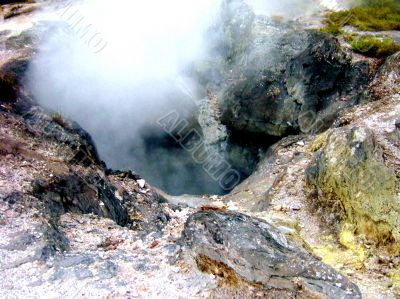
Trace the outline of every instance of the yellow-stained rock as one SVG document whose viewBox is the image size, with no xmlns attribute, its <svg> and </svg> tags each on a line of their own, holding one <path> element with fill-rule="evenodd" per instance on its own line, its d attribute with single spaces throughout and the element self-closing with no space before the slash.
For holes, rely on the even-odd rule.
<svg viewBox="0 0 400 299">
<path fill-rule="evenodd" d="M 343 245 L 353 250 L 350 245 L 352 236 L 348 228 L 350 224 L 354 226 L 353 232 L 365 235 L 377 244 L 400 243 L 400 198 L 398 192 L 398 182 L 396 177 L 398 169 L 386 161 L 386 156 L 392 154 L 386 140 L 382 141 L 383 136 L 377 136 L 373 130 L 363 127 L 355 127 L 332 130 L 328 135 L 325 145 L 317 152 L 313 161 L 307 170 L 307 179 L 308 185 L 313 186 L 317 192 L 317 203 L 336 215 L 338 222 L 337 230 L 342 232 L 340 236 Z M 342 227 L 343 223 L 348 223 Z"/>
</svg>

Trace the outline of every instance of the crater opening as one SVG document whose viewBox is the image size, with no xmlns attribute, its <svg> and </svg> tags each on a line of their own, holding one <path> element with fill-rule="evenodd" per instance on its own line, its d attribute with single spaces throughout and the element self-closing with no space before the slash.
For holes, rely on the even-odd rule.
<svg viewBox="0 0 400 299">
<path fill-rule="evenodd" d="M 246 32 L 255 16 L 249 5 L 252 1 L 205 0 L 201 1 L 171 0 L 167 3 L 157 0 L 135 2 L 119 0 L 119 5 L 111 5 L 106 1 L 79 1 L 53 7 L 59 17 L 57 21 L 46 19 L 46 11 L 41 18 L 41 45 L 28 71 L 29 85 L 35 99 L 44 107 L 79 123 L 93 138 L 100 156 L 111 169 L 131 170 L 139 174 L 151 184 L 173 195 L 190 194 L 226 194 L 251 174 L 268 147 L 280 139 L 259 134 L 231 131 L 219 120 L 218 100 L 212 99 L 214 90 L 220 96 L 237 73 L 236 61 L 229 61 L 229 53 L 237 53 L 249 46 Z M 239 8 L 245 12 L 242 26 L 233 28 L 231 33 L 225 31 L 234 24 L 235 12 Z M 240 38 L 243 43 L 236 50 L 235 40 Z M 205 109 L 205 102 L 210 102 L 211 106 Z"/>
</svg>

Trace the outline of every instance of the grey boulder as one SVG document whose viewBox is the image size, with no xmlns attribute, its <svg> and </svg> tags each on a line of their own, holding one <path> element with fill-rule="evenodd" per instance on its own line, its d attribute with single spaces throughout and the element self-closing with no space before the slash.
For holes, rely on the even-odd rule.
<svg viewBox="0 0 400 299">
<path fill-rule="evenodd" d="M 227 211 L 202 211 L 191 215 L 186 222 L 182 237 L 183 241 L 195 259 L 200 269 L 231 280 L 241 280 L 255 285 L 264 290 L 282 291 L 282 295 L 293 297 L 300 295 L 317 296 L 324 298 L 362 298 L 357 286 L 305 250 L 296 246 L 294 242 L 290 241 L 275 228 L 266 222 L 239 213 Z M 214 270 L 207 269 L 208 266 Z"/>
</svg>

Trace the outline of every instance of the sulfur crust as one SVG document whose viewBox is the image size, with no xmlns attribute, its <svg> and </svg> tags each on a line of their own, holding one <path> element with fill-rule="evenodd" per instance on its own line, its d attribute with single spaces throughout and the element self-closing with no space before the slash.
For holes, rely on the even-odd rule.
<svg viewBox="0 0 400 299">
<path fill-rule="evenodd" d="M 336 210 L 343 222 L 354 225 L 354 233 L 363 234 L 378 244 L 400 243 L 400 212 L 399 205 L 400 199 L 396 189 L 396 173 L 383 162 L 381 149 L 377 146 L 372 132 L 362 128 L 356 128 L 347 133 L 343 130 L 331 133 L 327 138 L 320 136 L 310 147 L 315 150 L 323 144 L 320 157 L 317 163 L 317 172 L 309 177 L 309 184 L 317 187 L 321 194 L 318 199 L 324 205 L 328 207 L 334 203 L 339 204 L 340 208 Z M 350 238 L 345 223 L 341 232 L 343 241 Z"/>
</svg>

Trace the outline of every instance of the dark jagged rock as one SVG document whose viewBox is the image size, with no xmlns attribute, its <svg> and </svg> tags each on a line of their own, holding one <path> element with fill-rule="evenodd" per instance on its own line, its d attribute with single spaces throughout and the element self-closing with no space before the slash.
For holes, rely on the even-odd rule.
<svg viewBox="0 0 400 299">
<path fill-rule="evenodd" d="M 124 192 L 123 197 L 124 204 L 129 210 L 132 215 L 141 215 L 141 217 L 134 217 L 131 220 L 131 227 L 136 230 L 140 230 L 143 234 L 142 235 L 144 236 L 152 232 L 160 231 L 170 219 L 169 215 L 165 213 L 161 206 L 162 203 L 166 203 L 166 200 L 161 197 L 158 193 L 154 192 L 145 196 L 143 201 L 137 200 L 139 199 L 131 196 L 126 192 Z"/>
<path fill-rule="evenodd" d="M 224 2 L 224 8 L 217 32 L 224 37 L 215 43 L 214 53 L 217 58 L 209 67 L 199 68 L 198 74 L 201 82 L 208 88 L 215 90 L 218 95 L 222 124 L 226 126 L 232 135 L 254 133 L 265 137 L 274 136 L 282 137 L 292 133 L 320 131 L 330 127 L 339 110 L 357 103 L 361 94 L 369 82 L 374 67 L 369 60 L 354 60 L 351 54 L 341 46 L 337 39 L 327 34 L 305 28 L 303 24 L 296 22 L 277 22 L 272 18 L 254 14 L 250 6 L 239 0 Z M 220 74 L 218 81 L 213 74 Z M 210 80 L 204 80 L 208 76 Z M 217 86 L 214 82 L 220 82 Z"/>
<path fill-rule="evenodd" d="M 60 215 L 68 211 L 91 213 L 101 216 L 110 218 L 120 225 L 126 225 L 128 220 L 127 210 L 115 196 L 116 189 L 102 178 L 98 176 L 81 177 L 75 174 L 71 174 L 73 175 L 57 177 L 49 184 L 38 181 L 34 182 L 33 191 L 34 195 L 46 203 L 46 207 L 50 208 L 50 212 L 56 215 Z"/>
<path fill-rule="evenodd" d="M 46 241 L 46 244 L 40 250 L 38 255 L 41 260 L 46 260 L 50 257 L 55 255 L 55 253 L 60 252 L 64 252 L 69 248 L 69 244 L 68 240 L 65 236 L 60 230 L 56 223 L 55 224 L 52 220 L 48 220 L 45 224 L 41 226 L 41 232 Z"/>
<path fill-rule="evenodd" d="M 53 139 L 70 147 L 74 151 L 75 155 L 72 157 L 66 157 L 70 160 L 69 162 L 76 164 L 83 164 L 88 166 L 94 163 L 101 165 L 104 169 L 106 166 L 100 159 L 96 147 L 92 138 L 80 125 L 75 122 L 68 120 L 60 115 L 47 113 L 42 109 L 29 103 L 22 105 L 23 99 L 20 99 L 19 108 L 23 106 L 23 107 L 27 108 L 26 111 L 22 108 L 17 112 L 23 116 L 27 124 L 28 130 L 33 134 Z"/>
<path fill-rule="evenodd" d="M 400 70 L 400 52 L 387 59 L 378 72 L 372 82 L 363 99 L 366 103 L 362 106 L 344 111 L 335 122 L 334 127 L 317 138 L 311 148 L 315 147 L 315 154 L 306 171 L 308 185 L 312 188 L 315 198 L 314 206 L 324 210 L 323 214 L 326 221 L 339 232 L 351 227 L 351 231 L 367 237 L 376 244 L 400 244 L 400 210 L 399 204 L 400 152 L 399 148 L 400 142 L 399 115 L 400 111 L 399 96 Z"/>
<path fill-rule="evenodd" d="M 186 222 L 182 237 L 183 241 L 193 254 L 200 268 L 205 270 L 208 262 L 210 268 L 214 268 L 215 274 L 234 281 L 240 279 L 257 284 L 263 288 L 281 290 L 295 295 L 301 292 L 321 295 L 327 298 L 361 298 L 360 292 L 357 286 L 328 266 L 324 264 L 305 250 L 299 248 L 283 236 L 279 231 L 269 224 L 260 220 L 239 213 L 214 211 L 202 211 L 191 215 Z"/>
<path fill-rule="evenodd" d="M 25 59 L 17 59 L 7 63 L 0 68 L 0 102 L 11 103 L 15 102 L 18 96 L 20 84 L 27 69 L 29 64 L 29 60 Z"/>
<path fill-rule="evenodd" d="M 384 64 L 379 70 L 375 77 L 371 83 L 369 90 L 365 99 L 365 101 L 373 101 L 380 100 L 383 98 L 392 97 L 393 95 L 400 94 L 400 51 L 388 58 Z"/>
<path fill-rule="evenodd" d="M 6 19 L 12 18 L 20 15 L 32 13 L 34 11 L 39 8 L 41 1 L 36 2 L 38 1 L 30 0 L 14 1 L 5 0 L 0 3 L 0 17 Z"/>
<path fill-rule="evenodd" d="M 336 39 L 325 34 L 312 31 L 299 32 L 293 31 L 283 34 L 274 46 L 270 46 L 244 66 L 239 78 L 226 91 L 222 97 L 222 121 L 228 128 L 238 131 L 243 131 L 275 136 L 284 136 L 290 133 L 320 131 L 330 126 L 334 120 L 339 110 L 357 103 L 361 93 L 369 81 L 370 67 L 368 63 L 364 62 L 352 63 L 350 55 L 343 50 Z M 265 65 L 264 61 L 269 61 L 270 66 L 261 68 L 256 65 Z M 323 124 L 319 127 L 314 127 L 317 120 Z M 250 51 L 261 51 L 257 48 Z"/>
<path fill-rule="evenodd" d="M 26 30 L 17 35 L 7 32 L 0 36 L 0 42 L 4 43 L 6 50 L 14 54 L 6 62 L 0 65 L 0 103 L 4 103 L 7 105 L 0 105 L 0 109 L 6 109 L 7 112 L 12 112 L 22 116 L 25 120 L 31 133 L 44 137 L 51 138 L 61 143 L 68 145 L 76 153 L 76 157 L 69 157 L 72 163 L 78 163 L 88 165 L 95 163 L 100 165 L 105 168 L 104 164 L 100 159 L 91 136 L 76 122 L 68 120 L 57 113 L 52 113 L 39 107 L 33 98 L 27 85 L 26 75 L 35 52 L 41 39 L 40 31 L 48 32 L 51 30 L 45 26 L 39 26 L 35 29 L 30 29 Z"/>
<path fill-rule="evenodd" d="M 138 174 L 130 170 L 128 171 L 123 171 L 111 169 L 106 169 L 105 174 L 108 175 L 113 175 L 117 176 L 121 178 L 127 178 L 131 179 L 136 180 L 142 179 L 142 177 Z"/>
<path fill-rule="evenodd" d="M 255 14 L 250 5 L 241 0 L 223 1 L 223 7 L 219 21 L 210 36 L 214 36 L 210 61 L 198 63 L 193 69 L 194 75 L 207 91 L 208 103 L 203 102 L 198 116 L 205 136 L 205 144 L 211 152 L 217 152 L 237 170 L 243 178 L 251 174 L 266 149 L 281 138 L 292 134 L 321 132 L 330 127 L 342 109 L 357 104 L 371 78 L 376 66 L 371 60 L 354 57 L 336 38 L 313 29 L 309 29 L 306 24 L 296 21 L 278 21 L 272 17 Z"/>
<path fill-rule="evenodd" d="M 10 31 L 2 31 L 0 34 L 0 42 L 8 53 L 12 53 L 8 59 L 0 65 L 0 102 L 11 103 L 15 103 L 21 94 L 20 92 L 21 88 L 24 83 L 25 75 L 35 51 L 33 50 L 37 47 L 38 39 L 37 33 L 32 30 L 21 31 L 21 34 L 14 34 Z"/>
<path fill-rule="evenodd" d="M 3 79 L 11 83 L 16 85 L 21 84 L 24 76 L 28 68 L 30 62 L 29 59 L 25 59 L 21 58 L 22 59 L 16 59 L 9 62 L 3 65 L 0 70 L 0 74 L 1 74 Z"/>
<path fill-rule="evenodd" d="M 238 213 L 211 211 L 218 208 L 206 205 L 201 208 L 207 211 L 190 215 L 182 239 L 192 251 L 201 270 L 215 274 L 234 284 L 244 282 L 248 291 L 243 296 L 237 288 L 225 289 L 212 276 L 199 273 L 180 259 L 181 245 L 178 239 L 187 216 L 195 211 L 190 208 L 168 204 L 164 196 L 140 181 L 136 173 L 110 170 L 99 160 L 93 140 L 80 126 L 55 114 L 49 114 L 36 106 L 22 82 L 35 41 L 29 33 L 1 32 L 0 41 L 8 36 L 3 50 L 10 54 L 0 66 L 0 119 L 1 125 L 0 218 L 0 268 L 3 272 L 0 287 L 6 296 L 59 297 L 134 297 L 139 296 L 235 298 L 265 297 L 270 298 L 360 298 L 357 287 L 283 236 L 273 226 Z M 220 146 L 217 141 L 227 140 L 231 143 L 221 147 L 241 169 L 251 173 L 255 155 L 261 154 L 258 147 L 248 147 L 249 141 L 276 134 L 280 137 L 290 132 L 307 132 L 313 116 L 303 115 L 304 111 L 316 112 L 329 127 L 331 119 L 340 108 L 356 103 L 361 90 L 368 80 L 370 65 L 366 62 L 353 63 L 335 40 L 319 33 L 295 28 L 258 16 L 241 0 L 226 0 L 223 14 L 228 23 L 216 33 L 226 32 L 226 36 L 215 48 L 223 57 L 200 82 L 212 86 L 210 94 L 215 93 L 218 100 L 234 91 L 232 102 L 244 95 L 256 106 L 239 110 L 241 118 L 250 118 L 246 124 L 224 122 L 230 131 L 219 120 L 232 107 L 216 107 L 209 133 L 216 128 L 215 136 L 200 136 Z M 345 153 L 345 169 L 337 175 L 335 161 L 329 160 L 330 152 L 324 147 L 316 160 L 319 191 L 326 191 L 326 175 L 332 174 L 334 182 L 342 182 L 340 176 L 355 164 L 348 154 L 353 152 L 373 163 L 370 169 L 397 168 L 388 185 L 382 185 L 373 203 L 381 207 L 387 205 L 386 190 L 398 191 L 398 152 L 400 120 L 395 114 L 400 111 L 398 106 L 392 105 L 392 109 L 373 106 L 382 115 L 370 117 L 370 126 L 384 127 L 379 133 L 367 130 L 363 142 L 345 135 L 337 144 L 331 138 L 327 145 L 338 145 L 336 153 Z M 302 192 L 303 175 L 308 155 L 305 148 L 308 140 L 289 138 L 281 143 L 260 174 L 266 177 L 275 176 L 269 187 L 272 191 L 267 195 L 263 194 L 252 208 L 257 212 L 270 204 L 286 217 L 297 220 L 292 230 L 309 225 L 302 235 L 319 232 L 309 239 L 326 237 L 324 232 L 313 227 L 319 221 L 310 221 L 298 216 L 309 202 L 304 200 Z M 382 274 L 394 270 L 394 263 L 375 271 L 354 275 L 367 297 L 389 297 L 390 290 L 383 286 Z M 398 92 L 397 65 L 388 65 L 374 84 L 390 93 Z M 356 165 L 356 174 L 351 179 L 359 186 L 347 185 L 350 201 L 362 182 L 357 182 L 361 168 Z M 393 205 L 389 220 L 398 239 L 397 206 Z M 165 139 L 148 130 L 146 138 L 149 149 L 154 148 L 154 136 L 159 137 L 161 148 Z M 160 167 L 159 152 L 155 150 L 152 155 L 146 154 L 149 161 Z M 258 183 L 244 184 L 243 192 L 254 198 L 253 188 Z M 193 127 L 201 131 L 193 116 L 189 116 Z M 365 133 L 358 129 L 350 132 L 359 137 Z M 293 226 L 285 224 L 278 229 L 289 231 Z M 283 198 L 281 202 L 273 200 L 273 192 Z M 391 203 L 398 203 L 398 197 L 391 197 Z M 346 252 L 332 247 L 338 255 Z M 183 157 L 171 151 L 178 161 Z M 260 122 L 256 117 L 265 109 Z M 343 272 L 354 266 L 343 265 Z M 194 287 L 201 280 L 201 291 Z M 299 198 L 295 206 L 289 201 Z M 288 156 L 280 154 L 288 148 Z M 389 87 L 382 83 L 389 78 Z M 178 137 L 179 131 L 169 132 Z M 298 144 L 289 149 L 288 143 Z M 267 109 L 275 109 L 277 114 L 272 113 Z M 190 181 L 193 176 L 184 176 Z M 300 182 L 289 186 L 292 181 Z M 166 260 L 173 268 L 167 267 Z"/>
</svg>

